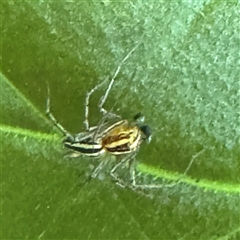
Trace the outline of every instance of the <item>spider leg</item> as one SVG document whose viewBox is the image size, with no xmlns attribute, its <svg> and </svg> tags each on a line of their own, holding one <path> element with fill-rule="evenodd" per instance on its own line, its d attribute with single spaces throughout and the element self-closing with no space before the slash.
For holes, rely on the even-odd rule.
<svg viewBox="0 0 240 240">
<path fill-rule="evenodd" d="M 95 169 L 91 175 L 91 178 L 96 178 L 96 177 L 101 170 L 107 163 L 106 161 L 101 161 L 97 167 Z"/>
<path fill-rule="evenodd" d="M 92 94 L 100 87 L 104 84 L 106 80 L 102 82 L 97 85 L 92 89 L 89 92 L 88 91 L 86 95 L 84 107 L 85 107 L 85 117 L 84 124 L 87 131 L 89 130 L 89 119 L 88 121 L 89 113 L 89 101 Z"/>
<path fill-rule="evenodd" d="M 48 83 L 47 84 L 47 89 L 48 95 L 46 103 L 46 116 L 50 117 L 49 118 L 54 124 L 64 135 L 65 136 L 73 137 L 72 136 L 60 123 L 59 123 L 51 112 L 50 103 L 50 89 Z"/>
<path fill-rule="evenodd" d="M 131 173 L 132 183 L 129 187 L 133 189 L 142 189 L 140 190 L 149 189 L 159 189 L 165 187 L 172 187 L 176 185 L 181 182 L 181 180 L 186 174 L 192 165 L 195 159 L 206 150 L 204 149 L 201 150 L 201 151 L 194 155 L 192 157 L 185 171 L 180 178 L 176 180 L 177 181 L 171 184 L 138 184 L 136 181 L 136 176 L 135 169 L 133 169 Z"/>
<path fill-rule="evenodd" d="M 115 79 L 120 71 L 123 64 L 130 56 L 133 52 L 137 49 L 141 42 L 141 39 L 136 45 L 123 59 L 118 66 L 111 80 L 105 93 L 101 98 L 98 105 L 100 112 L 104 115 L 108 113 L 106 109 L 103 107 L 104 103 L 105 103 L 110 91 L 115 80 Z"/>
<path fill-rule="evenodd" d="M 119 178 L 117 174 L 116 175 L 116 170 L 120 167 L 127 163 L 129 163 L 130 166 L 132 163 L 132 161 L 136 155 L 136 152 L 133 152 L 135 153 L 128 155 L 130 156 L 127 156 L 120 161 L 111 169 L 110 174 L 112 178 L 116 181 L 116 184 L 123 188 L 128 186 L 129 184 L 124 181 L 123 179 Z"/>
<path fill-rule="evenodd" d="M 183 172 L 183 176 L 187 174 L 187 173 L 191 167 L 195 159 L 205 151 L 205 149 L 202 149 L 201 151 L 194 155 L 192 157 L 184 173 Z M 180 177 L 178 181 L 180 181 L 181 177 Z"/>
</svg>

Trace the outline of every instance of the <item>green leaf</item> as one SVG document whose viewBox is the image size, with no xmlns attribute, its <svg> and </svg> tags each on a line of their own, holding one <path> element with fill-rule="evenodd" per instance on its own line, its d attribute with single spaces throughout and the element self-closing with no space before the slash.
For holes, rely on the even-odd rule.
<svg viewBox="0 0 240 240">
<path fill-rule="evenodd" d="M 240 135 L 239 100 L 239 48 L 238 3 L 221 1 L 171 2 L 144 2 L 139 1 L 125 2 L 63 2 L 33 1 L 15 2 L 10 1 L 2 3 L 1 93 L 1 120 L 2 216 L 2 239 L 180 239 L 239 239 L 239 195 L 240 191 L 239 156 Z M 59 122 L 71 133 L 84 131 L 84 101 L 86 93 L 98 83 L 112 76 L 121 61 L 142 38 L 141 44 L 123 65 L 104 106 L 128 120 L 138 112 L 142 112 L 153 131 L 153 140 L 149 145 L 143 144 L 136 158 L 137 180 L 152 184 L 167 184 L 162 188 L 137 192 L 116 186 L 106 171 L 97 179 L 89 179 L 89 175 L 99 160 L 83 157 L 72 160 L 65 159 L 60 135 L 45 116 L 47 81 L 50 87 L 52 111 Z M 90 123 L 93 127 L 102 119 L 96 105 L 107 88 L 106 84 L 91 97 L 90 108 Z M 189 170 L 184 174 L 191 160 L 192 164 Z"/>
</svg>

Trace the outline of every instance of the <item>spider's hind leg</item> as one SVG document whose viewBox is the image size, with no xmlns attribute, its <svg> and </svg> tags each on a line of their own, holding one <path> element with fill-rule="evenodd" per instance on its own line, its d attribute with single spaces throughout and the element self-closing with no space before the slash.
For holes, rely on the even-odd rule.
<svg viewBox="0 0 240 240">
<path fill-rule="evenodd" d="M 116 184 L 124 188 L 129 186 L 129 182 L 124 180 L 123 178 L 120 178 L 116 172 L 119 168 L 124 166 L 124 165 L 128 164 L 127 169 L 131 172 L 130 170 L 132 166 L 135 159 L 136 153 L 136 152 L 133 153 L 127 156 L 122 159 L 111 169 L 110 174 L 113 179 L 114 179 Z M 126 169 L 126 166 L 125 167 Z"/>
<path fill-rule="evenodd" d="M 50 89 L 47 83 L 47 89 L 48 95 L 46 103 L 46 116 L 50 117 L 49 118 L 54 124 L 64 135 L 65 136 L 71 138 L 73 138 L 73 136 L 58 122 L 54 116 L 51 111 L 50 102 Z"/>
</svg>

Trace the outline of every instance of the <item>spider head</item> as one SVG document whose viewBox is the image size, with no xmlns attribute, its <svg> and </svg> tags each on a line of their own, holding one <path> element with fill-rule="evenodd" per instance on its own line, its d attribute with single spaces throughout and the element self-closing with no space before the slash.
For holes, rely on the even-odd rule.
<svg viewBox="0 0 240 240">
<path fill-rule="evenodd" d="M 147 141 L 148 144 L 151 140 L 152 136 L 152 132 L 151 128 L 147 125 L 141 125 L 143 126 L 139 126 L 139 128 L 142 132 L 144 135 L 143 140 Z"/>
<path fill-rule="evenodd" d="M 136 124 L 143 134 L 143 140 L 147 141 L 148 144 L 151 140 L 152 135 L 152 131 L 150 127 L 147 125 L 143 125 L 145 118 L 143 114 L 141 113 L 139 113 L 134 116 L 134 121 L 135 119 Z"/>
</svg>

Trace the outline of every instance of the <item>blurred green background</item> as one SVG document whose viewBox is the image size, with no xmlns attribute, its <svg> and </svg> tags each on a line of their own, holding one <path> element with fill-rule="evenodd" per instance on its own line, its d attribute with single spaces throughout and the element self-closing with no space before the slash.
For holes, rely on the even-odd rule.
<svg viewBox="0 0 240 240">
<path fill-rule="evenodd" d="M 4 1 L 2 5 L 1 92 L 1 118 L 2 220 L 1 239 L 225 239 L 239 239 L 239 175 L 239 137 L 240 133 L 239 114 L 239 30 L 238 1 L 148 2 L 137 1 L 119 2 L 102 1 L 94 2 Z M 147 123 L 153 128 L 153 141 L 147 145 L 143 144 L 137 157 L 139 173 L 152 179 L 158 175 L 156 182 L 168 181 L 183 174 L 192 156 L 204 149 L 203 153 L 195 160 L 184 181 L 174 187 L 151 192 L 152 199 L 128 189 L 121 189 L 106 175 L 103 180 L 93 179 L 85 184 L 86 175 L 94 164 L 94 160 L 84 157 L 70 161 L 63 160 L 64 152 L 61 145 L 61 137 L 44 115 L 47 95 L 46 80 L 50 84 L 52 109 L 56 117 L 66 129 L 75 134 L 83 130 L 84 111 L 83 105 L 86 92 L 103 80 L 112 76 L 119 63 L 142 37 L 142 43 L 123 66 L 107 101 L 105 106 L 128 120 L 138 112 L 144 113 Z M 97 108 L 98 101 L 104 92 L 105 86 L 93 95 L 90 108 L 90 124 L 95 126 L 101 117 Z"/>
</svg>

